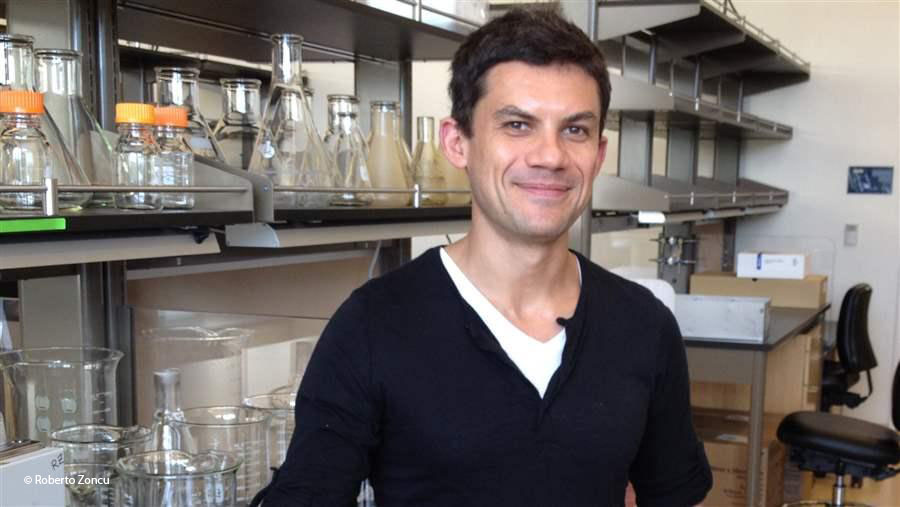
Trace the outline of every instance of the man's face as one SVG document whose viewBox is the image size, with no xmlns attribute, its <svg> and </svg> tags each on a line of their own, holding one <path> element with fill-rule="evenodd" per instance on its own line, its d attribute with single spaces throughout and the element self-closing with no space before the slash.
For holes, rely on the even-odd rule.
<svg viewBox="0 0 900 507">
<path fill-rule="evenodd" d="M 455 166 L 467 168 L 473 194 L 473 202 L 500 234 L 539 243 L 553 242 L 564 235 L 590 201 L 593 180 L 599 171 L 605 155 L 606 140 L 600 133 L 600 100 L 595 79 L 575 65 L 534 66 L 520 62 L 507 62 L 495 66 L 486 74 L 484 94 L 473 111 L 471 139 L 461 135 L 454 136 L 453 120 L 445 120 L 442 135 L 448 157 Z"/>
</svg>

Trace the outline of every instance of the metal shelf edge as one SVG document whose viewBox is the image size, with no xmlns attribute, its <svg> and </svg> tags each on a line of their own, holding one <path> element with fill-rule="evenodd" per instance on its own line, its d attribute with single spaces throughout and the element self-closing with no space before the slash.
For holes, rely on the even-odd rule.
<svg viewBox="0 0 900 507">
<path fill-rule="evenodd" d="M 283 248 L 384 240 L 424 236 L 463 233 L 468 231 L 470 220 L 438 221 L 398 223 L 355 225 L 276 228 L 264 223 L 226 225 L 226 245 L 230 247 Z"/>
</svg>

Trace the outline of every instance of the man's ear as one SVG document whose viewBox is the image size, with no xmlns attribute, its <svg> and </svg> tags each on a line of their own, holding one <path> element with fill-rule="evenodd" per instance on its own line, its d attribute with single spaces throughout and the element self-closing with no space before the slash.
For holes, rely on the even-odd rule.
<svg viewBox="0 0 900 507">
<path fill-rule="evenodd" d="M 462 132 L 457 122 L 452 117 L 448 117 L 441 120 L 440 125 L 440 144 L 444 155 L 451 165 L 459 169 L 466 169 L 467 165 L 468 140 Z"/>
</svg>

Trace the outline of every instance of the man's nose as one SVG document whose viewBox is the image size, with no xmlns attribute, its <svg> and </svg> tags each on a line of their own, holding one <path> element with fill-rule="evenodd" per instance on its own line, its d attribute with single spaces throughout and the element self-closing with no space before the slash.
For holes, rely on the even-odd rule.
<svg viewBox="0 0 900 507">
<path fill-rule="evenodd" d="M 558 132 L 549 131 L 545 131 L 535 138 L 534 144 L 526 155 L 525 163 L 532 167 L 554 170 L 558 170 L 564 168 L 568 155 Z"/>
</svg>

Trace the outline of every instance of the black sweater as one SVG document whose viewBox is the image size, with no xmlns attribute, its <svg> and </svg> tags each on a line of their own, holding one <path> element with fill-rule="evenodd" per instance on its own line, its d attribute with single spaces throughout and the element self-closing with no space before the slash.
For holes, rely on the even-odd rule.
<svg viewBox="0 0 900 507">
<path fill-rule="evenodd" d="M 640 507 L 680 507 L 700 503 L 711 486 L 711 474 L 703 448 L 692 428 L 686 358 L 679 330 L 671 313 L 647 290 L 607 271 L 579 255 L 583 285 L 573 317 L 559 320 L 568 332 L 561 365 L 553 376 L 543 399 L 511 361 L 479 317 L 457 291 L 435 248 L 404 266 L 357 289 L 338 310 L 322 334 L 303 379 L 296 405 L 296 427 L 285 463 L 271 486 L 263 505 L 344 507 L 354 505 L 361 480 L 370 477 L 379 507 L 436 506 L 541 506 L 622 506 L 627 481 L 633 482 Z"/>
</svg>

